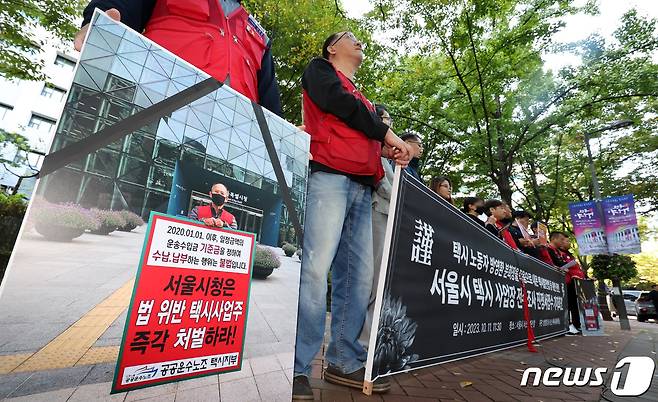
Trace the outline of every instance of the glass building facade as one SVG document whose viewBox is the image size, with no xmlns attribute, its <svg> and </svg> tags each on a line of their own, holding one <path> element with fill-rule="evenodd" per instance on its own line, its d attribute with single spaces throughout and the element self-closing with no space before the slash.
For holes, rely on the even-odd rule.
<svg viewBox="0 0 658 402">
<path fill-rule="evenodd" d="M 83 206 L 117 210 L 129 209 L 147 218 L 151 210 L 177 215 L 186 215 L 192 206 L 209 201 L 208 193 L 212 184 L 218 182 L 224 183 L 231 193 L 227 209 L 236 215 L 241 229 L 255 232 L 263 244 L 277 245 L 284 241 L 296 241 L 286 208 L 283 204 L 272 164 L 268 156 L 250 101 L 228 87 L 223 87 L 162 119 L 156 120 L 119 140 L 47 176 L 39 186 L 38 194 L 52 202 L 74 202 Z M 114 124 L 207 78 L 204 73 L 133 31 L 97 12 L 94 17 L 51 149 L 55 151 Z M 284 173 L 299 215 L 303 222 L 308 164 L 309 136 L 269 111 L 264 111 Z"/>
</svg>

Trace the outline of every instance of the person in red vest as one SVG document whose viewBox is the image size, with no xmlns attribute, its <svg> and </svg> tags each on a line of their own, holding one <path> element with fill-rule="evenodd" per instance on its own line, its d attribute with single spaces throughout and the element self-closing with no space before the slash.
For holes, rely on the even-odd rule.
<svg viewBox="0 0 658 402">
<path fill-rule="evenodd" d="M 242 6 L 240 0 L 92 0 L 83 12 L 83 28 L 75 35 L 74 46 L 76 50 L 80 50 L 92 15 L 95 8 L 107 11 L 108 16 L 123 23 L 222 82 L 280 116 L 281 112 L 280 97 L 271 50 L 271 44 L 263 28 Z"/>
<path fill-rule="evenodd" d="M 189 212 L 188 217 L 191 219 L 203 221 L 204 224 L 208 226 L 215 227 L 237 229 L 237 222 L 235 218 L 232 214 L 225 210 L 224 206 L 228 198 L 229 192 L 225 185 L 216 182 L 211 188 L 209 194 L 212 200 L 211 205 L 199 206 L 195 207 Z"/>
<path fill-rule="evenodd" d="M 507 204 L 499 200 L 493 199 L 487 201 L 484 205 L 485 213 L 488 217 L 484 227 L 497 237 L 503 241 L 511 248 L 518 251 L 519 249 L 513 237 L 509 231 L 509 226 L 511 222 L 512 215 L 511 210 Z M 510 223 L 505 222 L 510 220 Z"/>
<path fill-rule="evenodd" d="M 562 267 L 571 263 L 566 272 L 565 276 L 565 280 L 567 288 L 567 294 L 568 306 L 571 317 L 571 323 L 567 335 L 576 335 L 581 333 L 581 325 L 575 283 L 572 279 L 575 278 L 584 279 L 585 275 L 579 264 L 575 262 L 575 257 L 569 251 L 571 243 L 569 238 L 565 233 L 556 231 L 550 233 L 550 242 L 548 246 L 548 251 L 554 263 L 557 267 Z"/>
<path fill-rule="evenodd" d="M 312 362 L 323 344 L 326 316 L 327 275 L 331 269 L 332 280 L 331 337 L 325 357 L 328 363 L 323 379 L 336 384 L 361 389 L 364 382 L 366 351 L 358 339 L 365 320 L 373 275 L 372 212 L 372 192 L 384 175 L 381 155 L 393 159 L 403 167 L 407 166 L 411 157 L 411 147 L 400 139 L 376 113 L 375 106 L 362 94 L 354 83 L 354 76 L 363 61 L 363 45 L 349 30 L 330 35 L 323 44 L 322 57 L 313 59 L 304 71 L 302 79 L 304 124 L 311 137 L 311 172 L 308 183 L 301 272 L 293 387 L 293 400 L 313 400 L 313 392 L 309 383 Z M 383 379 L 375 381 L 373 392 L 387 392 L 391 383 Z"/>
</svg>

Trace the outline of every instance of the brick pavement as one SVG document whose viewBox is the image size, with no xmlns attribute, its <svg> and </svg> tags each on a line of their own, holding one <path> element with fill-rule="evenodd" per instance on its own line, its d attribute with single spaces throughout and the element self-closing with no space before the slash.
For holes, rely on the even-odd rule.
<svg viewBox="0 0 658 402">
<path fill-rule="evenodd" d="M 313 363 L 312 384 L 317 401 L 330 402 L 384 401 L 407 402 L 451 401 L 498 401 L 502 402 L 513 401 L 599 401 L 604 387 L 544 387 L 520 387 L 523 370 L 529 367 L 539 367 L 543 370 L 552 366 L 569 367 L 607 367 L 609 373 L 621 356 L 629 355 L 624 350 L 630 351 L 632 355 L 647 355 L 655 358 L 655 346 L 654 339 L 658 339 L 658 325 L 640 326 L 634 324 L 631 332 L 620 331 L 618 322 L 605 324 L 606 336 L 598 337 L 559 337 L 541 342 L 538 347 L 539 353 L 529 353 L 525 346 L 504 351 L 423 369 L 391 377 L 392 389 L 388 394 L 367 396 L 358 391 L 330 384 L 321 379 L 321 369 L 323 362 L 320 356 Z M 634 398 L 635 401 L 644 400 L 658 401 L 658 390 L 652 389 L 641 398 Z M 645 343 L 639 344 L 634 341 L 643 337 Z M 605 383 L 609 384 L 610 378 Z"/>
</svg>

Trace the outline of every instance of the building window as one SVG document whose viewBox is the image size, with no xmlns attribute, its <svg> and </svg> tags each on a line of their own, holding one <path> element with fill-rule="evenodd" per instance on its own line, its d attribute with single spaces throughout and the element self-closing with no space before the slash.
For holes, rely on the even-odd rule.
<svg viewBox="0 0 658 402">
<path fill-rule="evenodd" d="M 9 112 L 13 110 L 13 107 L 5 104 L 0 104 L 0 120 L 4 120 L 9 113 Z"/>
<path fill-rule="evenodd" d="M 56 121 L 51 119 L 32 114 L 30 120 L 27 126 L 39 132 L 46 134 L 50 133 L 55 125 Z"/>
<path fill-rule="evenodd" d="M 66 91 L 53 85 L 49 83 L 45 83 L 40 96 L 43 96 L 49 98 L 59 102 L 63 101 L 66 94 Z"/>
<path fill-rule="evenodd" d="M 59 67 L 66 70 L 72 71 L 74 68 L 76 63 L 74 61 L 62 56 L 58 55 L 57 54 L 54 64 Z"/>
</svg>

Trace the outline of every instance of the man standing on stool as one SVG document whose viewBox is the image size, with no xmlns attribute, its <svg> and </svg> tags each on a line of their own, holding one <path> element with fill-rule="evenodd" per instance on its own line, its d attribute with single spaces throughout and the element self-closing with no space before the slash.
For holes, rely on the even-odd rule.
<svg viewBox="0 0 658 402">
<path fill-rule="evenodd" d="M 125 24 L 185 60 L 276 114 L 281 115 L 280 97 L 271 50 L 271 44 L 263 28 L 242 6 L 240 0 L 92 0 L 83 12 L 83 25 L 80 31 L 75 35 L 74 48 L 80 51 L 95 7 L 105 11 L 109 17 Z"/>
<path fill-rule="evenodd" d="M 364 383 L 366 353 L 358 338 L 364 324 L 373 273 L 372 226 L 372 191 L 384 175 L 381 159 L 382 154 L 395 160 L 404 167 L 410 162 L 410 148 L 377 116 L 374 106 L 356 87 L 352 80 L 363 59 L 363 45 L 350 31 L 335 33 L 325 40 L 322 51 L 323 57 L 311 60 L 303 75 L 303 113 L 306 130 L 311 136 L 311 172 L 308 183 L 306 217 L 304 232 L 293 388 L 293 400 L 313 400 L 313 394 L 309 381 L 312 361 L 320 349 L 324 338 L 326 310 L 327 276 L 331 268 L 332 276 L 331 338 L 325 357 L 329 364 L 324 374 L 325 381 L 360 389 Z M 375 380 L 373 392 L 386 392 L 390 387 L 388 380 Z"/>
</svg>

